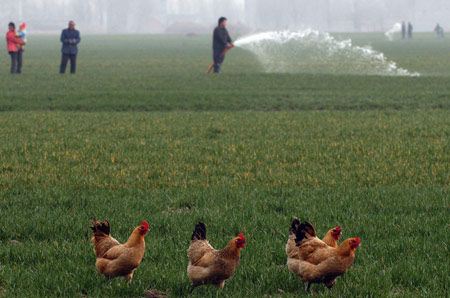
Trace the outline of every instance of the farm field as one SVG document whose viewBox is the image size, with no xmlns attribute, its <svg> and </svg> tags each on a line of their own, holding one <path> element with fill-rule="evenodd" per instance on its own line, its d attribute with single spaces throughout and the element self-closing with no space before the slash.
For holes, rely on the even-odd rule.
<svg viewBox="0 0 450 298">
<path fill-rule="evenodd" d="M 342 238 L 359 236 L 363 245 L 356 251 L 356 261 L 346 274 L 338 278 L 332 294 L 341 297 L 381 296 L 419 297 L 446 297 L 450 290 L 449 242 L 450 198 L 450 40 L 436 40 L 432 34 L 418 34 L 415 40 L 387 42 L 382 34 L 334 34 L 338 38 L 351 38 L 358 45 L 371 45 L 403 68 L 420 73 L 421 77 L 366 76 L 301 73 L 293 74 L 265 73 L 254 55 L 238 47 L 230 52 L 219 76 L 203 74 L 210 61 L 210 36 L 82 36 L 77 75 L 57 74 L 60 59 L 58 36 L 31 36 L 26 50 L 24 72 L 21 76 L 9 76 L 8 69 L 9 58 L 4 52 L 0 57 L 0 274 L 0 297 L 143 297 L 146 289 L 157 289 L 172 297 L 261 297 L 268 295 L 288 297 L 307 296 L 300 281 L 287 270 L 285 248 L 290 224 L 294 216 L 313 222 L 320 235 L 340 224 L 344 233 Z M 240 232 L 247 238 L 238 271 L 221 292 L 212 287 L 199 287 L 192 292 L 186 271 L 188 261 L 186 253 L 195 223 L 201 219 L 207 224 L 209 242 L 219 249 Z M 142 220 L 150 222 L 150 232 L 146 235 L 147 252 L 129 287 L 122 279 L 106 281 L 95 269 L 95 257 L 90 241 L 89 220 L 94 217 L 110 220 L 113 236 L 123 243 Z M 312 285 L 312 291 L 320 298 L 331 294 L 323 285 Z"/>
</svg>

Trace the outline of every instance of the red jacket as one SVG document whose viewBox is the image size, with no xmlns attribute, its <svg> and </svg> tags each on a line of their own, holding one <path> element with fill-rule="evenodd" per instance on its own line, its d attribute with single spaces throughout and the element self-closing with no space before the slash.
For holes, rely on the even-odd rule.
<svg viewBox="0 0 450 298">
<path fill-rule="evenodd" d="M 18 44 L 24 44 L 24 42 L 16 36 L 14 31 L 8 31 L 6 35 L 7 47 L 8 52 L 18 52 L 19 50 L 17 43 Z"/>
</svg>

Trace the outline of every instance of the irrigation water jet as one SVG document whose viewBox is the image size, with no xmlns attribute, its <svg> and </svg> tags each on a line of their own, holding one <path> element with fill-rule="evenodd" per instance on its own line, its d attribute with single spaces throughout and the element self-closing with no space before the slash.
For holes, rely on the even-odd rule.
<svg viewBox="0 0 450 298">
<path fill-rule="evenodd" d="M 375 50 L 368 46 L 361 47 L 353 45 L 351 39 L 343 40 L 338 40 L 329 34 L 310 29 L 295 31 L 272 31 L 259 33 L 251 35 L 238 39 L 233 45 L 250 51 L 255 54 L 266 72 L 279 73 L 317 73 L 340 74 L 375 75 L 390 76 L 419 76 L 420 74 L 416 72 L 412 73 L 405 69 L 397 67 L 396 63 L 387 59 L 384 54 Z"/>
<path fill-rule="evenodd" d="M 393 41 L 394 34 L 398 32 L 401 32 L 401 23 L 395 23 L 393 27 L 392 28 L 385 32 L 385 36 L 387 37 L 389 41 Z"/>
</svg>

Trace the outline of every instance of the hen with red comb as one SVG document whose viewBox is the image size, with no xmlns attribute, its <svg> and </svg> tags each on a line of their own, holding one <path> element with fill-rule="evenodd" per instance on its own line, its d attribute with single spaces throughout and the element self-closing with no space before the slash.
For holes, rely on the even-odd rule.
<svg viewBox="0 0 450 298">
<path fill-rule="evenodd" d="M 227 280 L 233 276 L 238 266 L 240 259 L 240 250 L 245 247 L 246 239 L 242 233 L 230 240 L 225 248 L 221 250 L 216 250 L 211 246 L 206 238 L 206 225 L 202 222 L 198 222 L 195 226 L 195 228 L 191 238 L 191 243 L 188 250 L 189 264 L 187 270 L 188 275 L 194 287 L 202 285 L 212 284 L 218 288 L 223 288 L 226 280 Z"/>
<path fill-rule="evenodd" d="M 339 239 L 342 234 L 342 231 L 340 226 L 338 226 L 334 228 L 329 230 L 322 240 L 324 242 L 328 245 L 332 247 L 337 247 Z"/>
<path fill-rule="evenodd" d="M 291 226 L 289 239 L 286 246 L 287 262 L 288 269 L 300 278 L 303 282 L 307 283 L 306 290 L 309 291 L 311 283 L 323 283 L 331 290 L 337 277 L 345 273 L 352 266 L 355 256 L 355 249 L 360 245 L 360 239 L 357 237 L 344 240 L 340 245 L 334 247 L 317 238 L 314 228 L 311 223 L 307 222 L 300 223 L 296 218 Z M 335 236 L 341 234 L 340 225 L 328 232 L 326 238 L 337 242 L 338 237 Z"/>
<path fill-rule="evenodd" d="M 94 250 L 96 254 L 96 267 L 100 274 L 104 275 L 107 279 L 123 276 L 130 284 L 134 272 L 141 262 L 145 251 L 145 241 L 144 237 L 149 230 L 149 226 L 146 221 L 142 221 L 141 225 L 135 228 L 125 244 L 121 244 L 116 240 L 110 236 L 110 226 L 108 221 L 103 222 L 98 222 L 94 220 L 94 227 L 91 227 L 94 232 L 90 240 L 94 243 Z"/>
</svg>

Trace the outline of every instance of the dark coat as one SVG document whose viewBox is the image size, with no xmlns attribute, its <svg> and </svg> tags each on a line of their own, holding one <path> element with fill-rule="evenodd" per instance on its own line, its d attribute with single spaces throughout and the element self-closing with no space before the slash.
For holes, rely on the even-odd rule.
<svg viewBox="0 0 450 298">
<path fill-rule="evenodd" d="M 226 28 L 218 26 L 214 29 L 213 38 L 213 48 L 214 54 L 219 54 L 223 52 L 226 48 L 228 44 L 232 42 L 231 38 L 230 37 Z"/>
<path fill-rule="evenodd" d="M 60 39 L 63 44 L 62 49 L 62 53 L 64 54 L 68 54 L 75 55 L 78 53 L 78 49 L 77 45 L 80 41 L 81 40 L 79 31 L 77 30 L 64 29 L 61 34 L 61 38 Z"/>
</svg>

